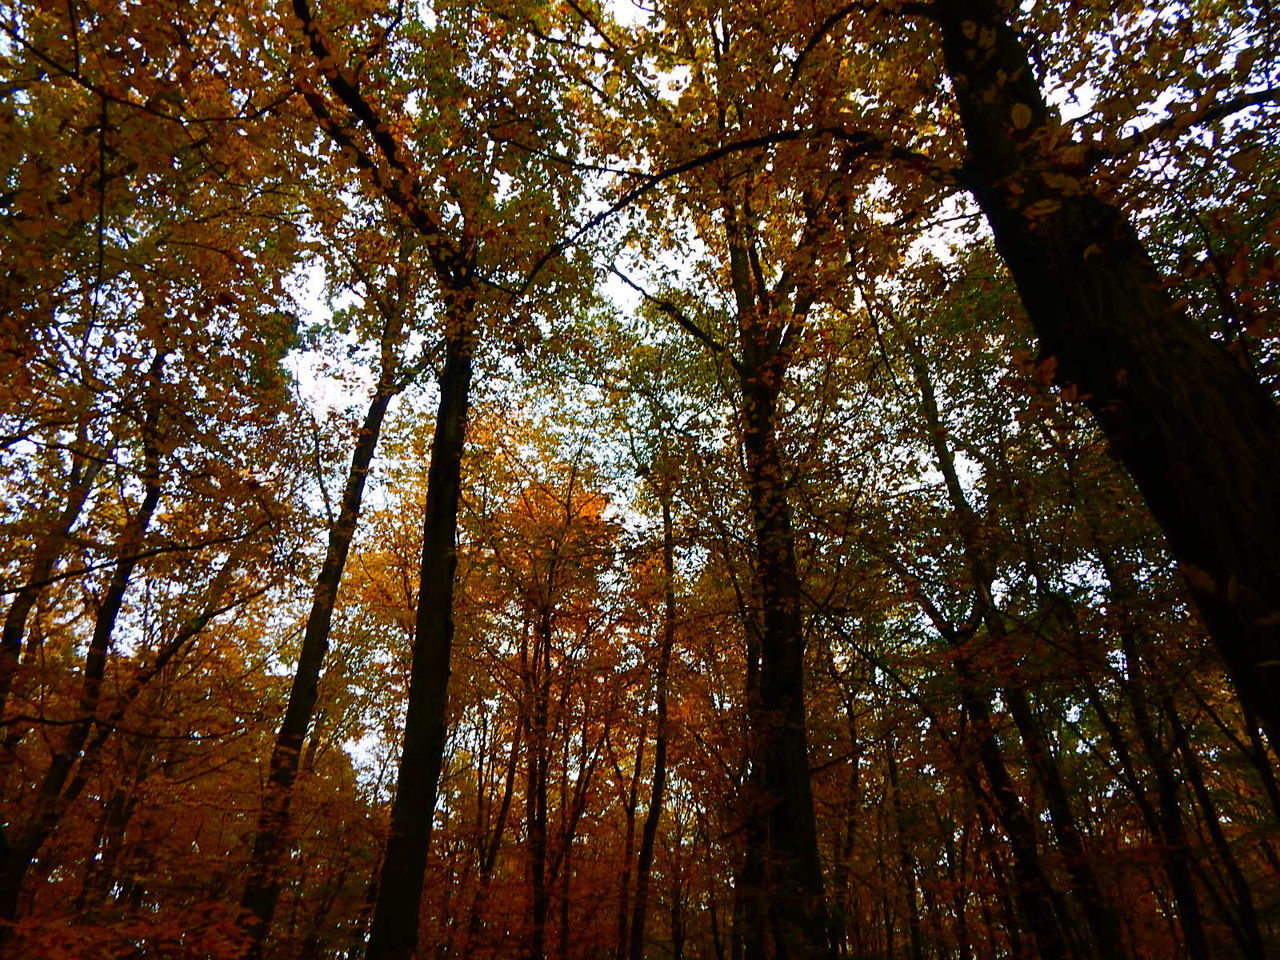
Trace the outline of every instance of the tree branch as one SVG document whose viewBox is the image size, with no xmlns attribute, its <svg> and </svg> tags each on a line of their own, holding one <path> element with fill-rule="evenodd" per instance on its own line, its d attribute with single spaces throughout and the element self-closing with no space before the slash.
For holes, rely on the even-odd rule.
<svg viewBox="0 0 1280 960">
<path fill-rule="evenodd" d="M 1280 87 L 1274 87 L 1238 95 L 1220 102 L 1211 102 L 1189 111 L 1173 115 L 1160 122 L 1124 138 L 1114 145 L 1099 145 L 1092 148 L 1089 155 L 1091 163 L 1122 156 L 1152 145 L 1160 140 L 1176 138 L 1193 126 L 1214 123 L 1256 106 L 1272 105 L 1280 101 Z"/>
<path fill-rule="evenodd" d="M 728 350 L 725 345 L 713 337 L 676 305 L 670 301 L 653 295 L 632 280 L 615 266 L 609 266 L 611 272 L 707 347 L 714 353 L 726 359 L 740 375 L 742 371 L 739 361 Z"/>
</svg>

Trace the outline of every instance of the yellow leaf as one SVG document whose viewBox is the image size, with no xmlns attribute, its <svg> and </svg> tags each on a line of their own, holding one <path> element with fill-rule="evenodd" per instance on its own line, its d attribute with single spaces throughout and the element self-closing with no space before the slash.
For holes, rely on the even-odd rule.
<svg viewBox="0 0 1280 960">
<path fill-rule="evenodd" d="M 1029 105 L 1019 103 L 1013 106 L 1011 112 L 1011 116 L 1014 128 L 1021 130 L 1027 128 L 1031 122 L 1032 118 L 1032 111 Z"/>
</svg>

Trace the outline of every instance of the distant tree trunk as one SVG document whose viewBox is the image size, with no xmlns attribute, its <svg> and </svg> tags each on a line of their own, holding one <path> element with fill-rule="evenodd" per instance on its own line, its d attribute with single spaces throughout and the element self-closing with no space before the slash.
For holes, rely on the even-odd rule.
<svg viewBox="0 0 1280 960">
<path fill-rule="evenodd" d="M 1131 223 L 1121 209 L 1098 196 L 1089 180 L 1083 145 L 1067 150 L 1059 122 L 1045 101 L 1023 43 L 1010 20 L 1016 7 L 998 0 L 938 0 L 929 7 L 941 30 L 942 50 L 969 150 L 961 179 L 983 210 L 1046 356 L 1055 359 L 1058 382 L 1075 385 L 1164 530 L 1197 605 L 1243 701 L 1261 720 L 1274 747 L 1280 747 L 1280 571 L 1280 415 L 1266 391 L 1174 304 Z M 1066 191 L 1058 186 L 1064 177 L 1081 189 Z"/>
<path fill-rule="evenodd" d="M 893 814 L 899 857 L 899 862 L 906 894 L 908 927 L 911 960 L 923 960 L 923 941 L 918 896 L 918 874 L 915 858 L 911 854 L 906 833 L 907 824 L 906 811 L 901 798 L 901 786 L 898 774 L 894 743 L 891 737 L 887 742 L 885 751 L 886 767 L 891 794 L 890 798 Z"/>
<path fill-rule="evenodd" d="M 996 737 L 988 705 L 977 691 L 977 681 L 961 646 L 956 646 L 955 664 L 962 703 L 969 716 L 977 743 L 978 758 L 988 784 L 992 809 L 1009 842 L 1016 890 L 1027 928 L 1043 960 L 1064 960 L 1067 956 L 1067 940 L 1061 925 L 1057 897 L 1043 864 L 1033 818 L 1019 795 Z M 979 799 L 986 793 L 973 770 L 970 774 L 971 783 Z"/>
<path fill-rule="evenodd" d="M 421 895 L 446 738 L 446 710 L 453 632 L 452 610 L 456 561 L 456 534 L 465 430 L 476 341 L 471 294 L 463 290 L 448 311 L 444 365 L 439 380 L 440 395 L 428 472 L 427 496 L 407 712 L 389 840 L 379 876 L 378 891 L 371 924 L 366 960 L 411 960 L 417 945 Z"/>
<path fill-rule="evenodd" d="M 396 301 L 386 313 L 381 337 L 381 358 L 378 381 L 361 426 L 357 432 L 338 513 L 330 526 L 325 557 L 317 576 L 286 710 L 274 743 L 241 906 L 249 913 L 247 960 L 260 960 L 282 887 L 281 865 L 289 844 L 290 809 L 301 752 L 316 706 L 320 676 L 328 648 L 332 617 L 348 554 L 360 517 L 366 481 L 389 404 L 401 389 L 396 352 L 404 319 L 404 278 Z"/>
<path fill-rule="evenodd" d="M 663 633 L 656 675 L 655 755 L 648 809 L 643 826 L 637 864 L 634 909 L 630 933 L 630 960 L 642 960 L 644 952 L 644 938 L 649 884 L 655 844 L 665 790 L 668 734 L 667 711 L 667 692 L 669 665 L 675 638 L 676 604 L 674 577 L 674 539 L 672 526 L 671 497 L 669 488 L 659 492 L 662 498 L 664 603 Z"/>
<path fill-rule="evenodd" d="M 1119 686 L 1141 749 L 1156 780 L 1157 806 L 1153 806 L 1130 749 L 1131 739 L 1107 706 L 1093 678 L 1085 678 L 1086 696 L 1107 735 L 1120 769 L 1121 777 L 1159 849 L 1160 858 L 1172 893 L 1177 921 L 1181 928 L 1185 949 L 1191 960 L 1202 960 L 1210 954 L 1200 904 L 1192 876 L 1189 844 L 1182 818 L 1177 775 L 1171 763 L 1171 751 L 1161 743 L 1148 709 L 1142 637 L 1132 611 L 1139 596 L 1138 588 L 1106 542 L 1100 520 L 1090 509 L 1083 512 L 1106 581 L 1109 611 L 1116 620 L 1124 666 L 1119 675 Z"/>
<path fill-rule="evenodd" d="M 625 832 L 622 868 L 619 880 L 619 895 L 616 922 L 615 960 L 623 960 L 627 957 L 630 940 L 628 923 L 630 918 L 629 901 L 635 844 L 635 825 L 639 785 L 644 759 L 647 731 L 642 728 L 637 739 L 636 752 L 624 810 L 626 827 Z M 621 780 L 621 769 L 614 760 L 615 768 Z"/>
<path fill-rule="evenodd" d="M 118 618 L 148 529 L 160 501 L 163 485 L 159 447 L 162 401 L 157 394 L 167 355 L 158 352 L 151 363 L 143 402 L 144 418 L 141 428 L 143 498 L 123 528 L 115 544 L 114 566 L 94 619 L 94 628 L 86 651 L 78 713 L 53 753 L 36 793 L 40 801 L 29 823 L 13 834 L 0 828 L 0 956 L 4 956 L 18 911 L 22 885 L 38 853 L 61 820 L 70 799 L 63 792 L 99 718 L 98 711 L 110 651 Z"/>
<path fill-rule="evenodd" d="M 1170 725 L 1177 746 L 1182 755 L 1184 774 L 1201 808 L 1205 826 L 1227 877 L 1235 903 L 1234 918 L 1229 911 L 1226 917 L 1239 942 L 1242 956 L 1250 960 L 1265 960 L 1266 951 L 1250 886 L 1223 830 L 1216 806 L 1205 782 L 1199 758 L 1189 740 L 1188 733 L 1177 714 L 1171 699 L 1167 695 L 1161 698 L 1161 705 Z"/>
<path fill-rule="evenodd" d="M 1043 956 L 1061 956 L 1068 946 L 1069 929 L 1062 915 L 1055 922 L 1051 902 L 1057 899 L 1039 857 L 1033 826 L 1015 790 L 994 735 L 986 702 L 979 696 L 969 657 L 951 629 L 945 631 L 956 650 L 955 663 L 962 695 L 980 738 L 978 751 L 997 802 L 997 814 L 1010 837 L 1025 913 Z M 1002 691 L 1031 760 L 1034 773 L 1048 799 L 1055 832 L 1065 849 L 1076 892 L 1083 902 L 1096 954 L 1109 958 L 1118 956 L 1118 924 L 1102 898 L 1063 789 L 1025 694 L 1015 681 Z M 979 532 L 979 522 L 960 481 L 946 426 L 942 420 L 927 362 L 918 344 L 909 338 L 905 340 L 934 454 L 956 519 L 975 594 L 975 607 L 989 637 L 998 641 L 1007 637 L 1002 615 L 993 598 L 995 571 Z"/>
<path fill-rule="evenodd" d="M 972 960 L 972 948 L 966 910 L 970 895 L 970 887 L 967 860 L 972 821 L 966 819 L 961 833 L 959 850 L 956 849 L 954 838 L 954 825 L 939 814 L 938 821 L 945 855 L 947 876 L 952 898 L 951 906 L 954 917 L 957 960 Z"/>
<path fill-rule="evenodd" d="M 479 866 L 477 888 L 469 912 L 466 936 L 461 953 L 463 957 L 470 956 L 475 941 L 480 932 L 482 923 L 482 909 L 486 900 L 509 816 L 520 755 L 521 735 L 518 728 L 512 742 L 504 777 L 503 789 L 497 814 L 488 836 L 482 836 L 481 862 Z"/>
<path fill-rule="evenodd" d="M 827 668 L 836 689 L 840 691 L 849 743 L 848 777 L 843 798 L 843 822 L 831 878 L 831 939 L 838 957 L 859 956 L 864 953 L 863 920 L 852 884 L 852 859 L 858 847 L 859 835 L 858 819 L 862 793 L 860 760 L 863 749 L 859 741 L 856 695 L 849 682 L 838 670 L 829 642 L 824 652 Z"/>
<path fill-rule="evenodd" d="M 26 581 L 18 590 L 5 616 L 0 644 L 0 720 L 4 715 L 8 696 L 21 661 L 27 620 L 65 547 L 67 537 L 77 522 L 104 460 L 75 451 L 72 456 L 65 504 L 53 529 L 37 543 Z M 82 444 L 86 440 L 83 429 L 78 439 Z M 7 764 L 7 758 L 0 756 L 0 767 Z"/>
<path fill-rule="evenodd" d="M 534 645 L 531 660 L 525 672 L 526 695 L 529 700 L 527 737 L 529 746 L 527 755 L 525 792 L 526 814 L 526 832 L 530 889 L 530 925 L 526 950 L 526 960 L 544 960 L 549 899 L 547 872 L 548 844 L 548 812 L 547 807 L 550 676 L 551 612 L 545 608 L 538 612 L 538 620 L 534 627 Z"/>
<path fill-rule="evenodd" d="M 1142 667 L 1135 634 L 1122 627 L 1122 648 L 1130 675 L 1123 684 L 1134 726 L 1156 779 L 1159 815 L 1160 835 L 1167 850 L 1165 860 L 1186 943 L 1186 947 L 1191 960 L 1207 960 L 1211 955 L 1203 923 L 1199 900 L 1192 876 L 1189 842 L 1184 825 L 1177 773 L 1170 762 L 1170 751 L 1160 740 L 1144 699 L 1146 693 L 1142 679 Z"/>
</svg>

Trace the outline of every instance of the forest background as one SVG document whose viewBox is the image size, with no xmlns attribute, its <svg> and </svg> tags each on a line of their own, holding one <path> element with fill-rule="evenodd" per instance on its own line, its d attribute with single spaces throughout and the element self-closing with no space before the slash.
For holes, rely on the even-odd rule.
<svg viewBox="0 0 1280 960">
<path fill-rule="evenodd" d="M 1280 420 L 1276 413 L 1280 27 L 1269 4 L 948 0 L 597 3 L 41 0 L 0 6 L 0 358 L 0 597 L 0 956 L 51 958 L 890 958 L 1262 958 L 1280 953 L 1280 696 Z"/>
</svg>

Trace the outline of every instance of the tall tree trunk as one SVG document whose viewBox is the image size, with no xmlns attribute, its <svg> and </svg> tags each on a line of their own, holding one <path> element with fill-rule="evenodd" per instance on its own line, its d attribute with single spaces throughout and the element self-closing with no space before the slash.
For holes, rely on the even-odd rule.
<svg viewBox="0 0 1280 960">
<path fill-rule="evenodd" d="M 421 895 L 446 738 L 446 710 L 453 632 L 452 612 L 456 561 L 456 534 L 466 422 L 476 339 L 471 295 L 459 296 L 449 310 L 444 363 L 439 382 L 440 396 L 431 451 L 407 714 L 388 844 L 379 875 L 378 892 L 371 924 L 366 960 L 410 960 L 417 946 Z"/>
<path fill-rule="evenodd" d="M 379 378 L 354 444 L 338 514 L 330 526 L 325 558 L 318 573 L 285 713 L 273 745 L 266 785 L 241 905 L 248 913 L 246 928 L 250 942 L 245 956 L 250 960 L 260 960 L 284 880 L 281 874 L 282 861 L 289 846 L 290 809 L 300 756 L 315 710 L 321 673 L 328 648 L 333 612 L 349 551 L 361 512 L 366 481 L 389 404 L 400 391 L 396 351 L 403 323 L 404 280 L 395 304 L 387 311 L 382 332 Z"/>
<path fill-rule="evenodd" d="M 962 704 L 969 716 L 977 743 L 978 758 L 988 784 L 992 810 L 1008 839 L 1018 900 L 1028 929 L 1043 960 L 1065 960 L 1067 953 L 1066 936 L 1061 926 L 1057 892 L 1053 888 L 1042 861 L 1034 821 L 1017 790 L 997 740 L 988 705 L 977 689 L 977 682 L 962 646 L 955 646 L 955 663 Z M 974 769 L 968 773 L 977 798 L 981 801 L 985 793 Z"/>
<path fill-rule="evenodd" d="M 802 592 L 795 559 L 790 507 L 783 486 L 784 471 L 778 454 L 776 433 L 777 371 L 757 368 L 742 380 L 748 484 L 755 533 L 757 570 L 762 607 L 761 656 L 758 700 L 752 713 L 752 751 L 759 768 L 753 814 L 764 834 L 760 903 L 768 903 L 768 923 L 773 947 L 770 955 L 762 942 L 747 943 L 746 960 L 770 956 L 798 960 L 828 956 L 828 927 L 809 772 L 804 689 L 804 640 L 801 609 Z"/>
<path fill-rule="evenodd" d="M 983 210 L 1046 356 L 1054 358 L 1059 381 L 1075 385 L 1164 530 L 1202 616 L 1229 671 L 1241 700 L 1258 715 L 1275 747 L 1280 740 L 1280 576 L 1280 416 L 1267 392 L 1173 303 L 1136 232 L 1123 211 L 1097 194 L 1082 161 L 1084 146 L 1071 144 L 1042 94 L 1023 43 L 1010 20 L 1016 7 L 997 0 L 938 0 L 930 8 L 941 29 L 942 50 L 969 150 L 961 179 Z"/>
<path fill-rule="evenodd" d="M 642 960 L 649 884 L 654 850 L 665 791 L 668 735 L 667 710 L 667 692 L 669 665 L 675 638 L 676 606 L 674 575 L 674 545 L 670 490 L 662 490 L 664 603 L 663 632 L 656 677 L 655 755 L 648 809 L 643 826 L 637 864 L 634 909 L 630 933 L 630 960 Z"/>
<path fill-rule="evenodd" d="M 1148 762 L 1156 777 L 1160 834 L 1166 849 L 1165 860 L 1180 918 L 1189 957 L 1193 960 L 1207 960 L 1211 955 L 1203 923 L 1199 899 L 1195 889 L 1191 869 L 1191 854 L 1183 820 L 1177 775 L 1170 761 L 1170 751 L 1160 740 L 1144 700 L 1145 692 L 1141 677 L 1140 654 L 1137 649 L 1136 636 L 1122 626 L 1122 647 L 1130 675 L 1122 684 L 1136 731 Z"/>
<path fill-rule="evenodd" d="M 754 537 L 756 578 L 761 607 L 759 630 L 759 668 L 754 686 L 749 684 L 751 775 L 748 784 L 747 864 L 739 878 L 743 886 L 739 903 L 746 916 L 745 960 L 804 960 L 832 955 L 809 769 L 804 682 L 805 652 L 801 584 L 796 561 L 791 510 L 777 432 L 778 402 L 794 344 L 813 300 L 786 275 L 773 290 L 767 288 L 751 232 L 754 228 L 749 204 L 725 203 L 724 219 L 740 351 L 737 367 L 747 491 Z M 790 319 L 780 327 L 774 309 L 785 293 L 789 301 Z M 797 252 L 806 253 L 816 212 L 812 211 Z"/>
<path fill-rule="evenodd" d="M 619 894 L 616 921 L 615 960 L 623 960 L 627 955 L 630 942 L 628 925 L 630 916 L 629 901 L 635 842 L 635 825 L 639 786 L 644 759 L 647 731 L 642 727 L 637 738 L 635 757 L 624 810 L 626 824 L 622 865 L 619 881 Z M 614 760 L 614 768 L 621 780 L 621 770 Z"/>
<path fill-rule="evenodd" d="M 507 762 L 499 808 L 488 836 L 482 836 L 482 847 L 476 891 L 470 907 L 466 932 L 461 953 L 464 957 L 471 955 L 472 947 L 482 928 L 482 910 L 485 904 L 500 850 L 510 811 L 519 761 L 521 741 L 521 731 L 517 725 Z"/>
<path fill-rule="evenodd" d="M 534 647 L 530 666 L 526 673 L 526 693 L 531 702 L 527 710 L 529 748 L 527 758 L 525 794 L 526 810 L 526 831 L 530 893 L 530 925 L 526 950 L 526 960 L 544 960 L 549 897 L 547 874 L 548 841 L 547 803 L 550 673 L 551 620 L 550 609 L 542 609 L 534 630 Z"/>
</svg>

